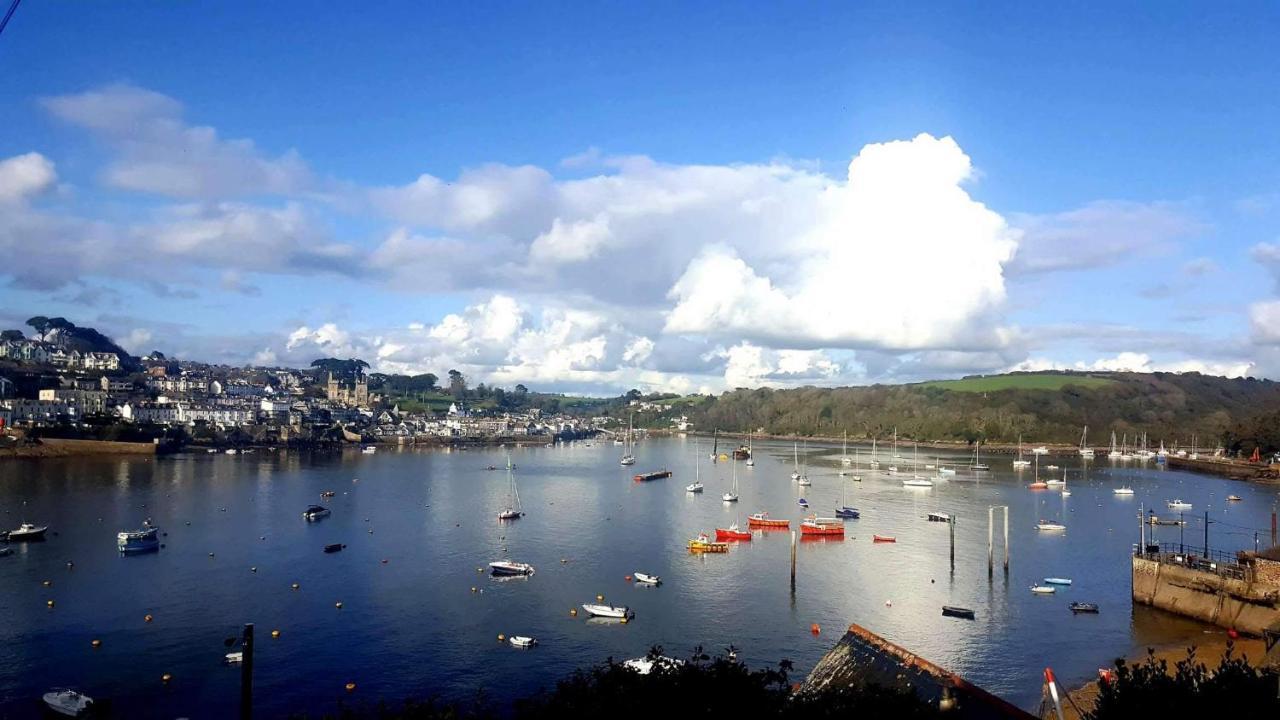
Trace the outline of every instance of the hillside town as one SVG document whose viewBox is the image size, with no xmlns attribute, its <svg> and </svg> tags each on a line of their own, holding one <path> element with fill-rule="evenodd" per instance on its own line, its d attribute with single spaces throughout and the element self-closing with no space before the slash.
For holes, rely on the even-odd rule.
<svg viewBox="0 0 1280 720">
<path fill-rule="evenodd" d="M 11 330 L 0 343 L 0 427 L 39 435 L 54 432 L 85 437 L 111 427 L 111 437 L 161 437 L 186 443 L 221 445 L 305 445 L 390 442 L 396 443 L 516 440 L 547 442 L 593 434 L 605 421 L 534 408 L 471 407 L 463 392 L 452 398 L 440 388 L 434 404 L 405 411 L 394 398 L 379 390 L 358 360 L 353 371 L 218 366 L 170 359 L 157 352 L 139 359 L 114 352 L 82 351 L 47 340 L 19 337 Z"/>
</svg>

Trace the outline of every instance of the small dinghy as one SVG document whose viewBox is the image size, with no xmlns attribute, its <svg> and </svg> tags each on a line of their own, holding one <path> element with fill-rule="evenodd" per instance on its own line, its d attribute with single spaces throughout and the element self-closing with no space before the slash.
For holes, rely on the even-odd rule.
<svg viewBox="0 0 1280 720">
<path fill-rule="evenodd" d="M 942 616 L 961 618 L 971 620 L 975 619 L 975 611 L 971 609 L 954 606 L 942 606 Z"/>
<path fill-rule="evenodd" d="M 531 637 L 525 636 L 513 636 L 508 637 L 508 641 L 513 647 L 522 648 L 530 648 L 537 644 L 537 640 Z"/>
<path fill-rule="evenodd" d="M 939 522 L 948 523 L 952 520 L 950 514 L 932 512 L 927 514 L 927 520 L 931 522 Z"/>
<path fill-rule="evenodd" d="M 801 507 L 808 508 L 810 503 L 804 498 L 799 498 L 798 503 Z"/>
<path fill-rule="evenodd" d="M 659 576 L 638 572 L 632 573 L 637 583 L 652 585 L 661 585 L 661 579 Z"/>
<path fill-rule="evenodd" d="M 686 492 L 691 493 L 702 493 L 704 490 L 704 485 L 700 482 L 696 482 L 691 484 L 686 487 Z"/>
<path fill-rule="evenodd" d="M 1060 523 L 1042 521 L 1036 525 L 1038 530 L 1045 531 L 1064 531 L 1067 527 Z"/>
<path fill-rule="evenodd" d="M 1134 495 L 1134 490 L 1129 487 L 1120 487 L 1113 489 L 1113 494 L 1117 495 L 1128 496 Z"/>
<path fill-rule="evenodd" d="M 1052 577 L 1044 578 L 1043 583 L 1047 585 L 1057 585 L 1068 586 L 1072 585 L 1072 580 L 1068 578 Z"/>
<path fill-rule="evenodd" d="M 1192 508 L 1192 503 L 1186 502 L 1180 499 L 1176 499 L 1167 502 L 1167 506 L 1172 509 L 1178 509 L 1183 510 Z"/>
<path fill-rule="evenodd" d="M 92 698 L 73 690 L 67 689 L 55 689 L 42 695 L 43 702 L 50 711 L 56 714 L 69 717 L 81 717 L 87 715 L 92 709 L 94 702 Z"/>
<path fill-rule="evenodd" d="M 1099 611 L 1099 607 L 1096 603 L 1078 602 L 1071 602 L 1070 607 L 1071 611 L 1076 614 L 1086 613 L 1087 614 L 1097 614 Z"/>
<path fill-rule="evenodd" d="M 1052 594 L 1056 593 L 1056 587 L 1045 585 L 1035 585 L 1030 588 L 1031 592 L 1038 594 Z"/>
<path fill-rule="evenodd" d="M 596 617 L 614 619 L 627 619 L 634 617 L 634 613 L 628 608 L 624 606 L 615 606 L 599 604 L 589 604 L 582 604 L 583 609 L 591 616 Z"/>
<path fill-rule="evenodd" d="M 835 510 L 836 517 L 844 519 L 856 519 L 860 518 L 860 512 L 858 509 L 847 506 L 841 506 Z"/>
<path fill-rule="evenodd" d="M 14 552 L 12 548 L 7 545 L 2 545 L 4 546 L 0 546 L 0 557 L 2 557 L 10 555 Z"/>
<path fill-rule="evenodd" d="M 528 564 L 508 561 L 495 561 L 488 564 L 492 574 L 496 576 L 526 576 L 534 574 L 534 567 Z"/>
<path fill-rule="evenodd" d="M 224 654 L 224 663 L 229 665 L 234 664 L 241 664 L 243 661 L 243 651 L 235 651 Z"/>
<path fill-rule="evenodd" d="M 902 481 L 902 487 L 925 488 L 933 487 L 933 482 L 929 479 L 918 476 L 912 476 L 914 477 Z"/>
<path fill-rule="evenodd" d="M 896 543 L 896 537 L 892 536 L 877 535 L 873 535 L 873 543 Z"/>
<path fill-rule="evenodd" d="M 302 514 L 307 521 L 316 521 L 331 515 L 331 511 L 326 507 L 318 505 L 310 505 Z"/>
<path fill-rule="evenodd" d="M 1240 496 L 1236 495 L 1229 495 L 1227 498 L 1228 501 L 1237 502 L 1241 501 L 1242 499 Z"/>
<path fill-rule="evenodd" d="M 339 552 L 343 550 L 346 546 L 340 543 L 332 543 L 324 546 L 324 553 L 330 554 Z"/>
<path fill-rule="evenodd" d="M 335 491 L 329 490 L 324 491 L 320 494 L 322 498 L 332 498 L 336 495 Z"/>
</svg>

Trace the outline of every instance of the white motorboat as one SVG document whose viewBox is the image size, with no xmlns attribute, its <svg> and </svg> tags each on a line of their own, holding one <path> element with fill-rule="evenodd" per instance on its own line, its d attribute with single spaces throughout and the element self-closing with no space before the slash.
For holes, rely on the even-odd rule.
<svg viewBox="0 0 1280 720">
<path fill-rule="evenodd" d="M 243 651 L 235 651 L 224 654 L 224 664 L 241 664 L 243 661 Z"/>
<path fill-rule="evenodd" d="M 51 712 L 68 717 L 80 717 L 88 714 L 92 709 L 94 702 L 92 698 L 73 690 L 67 689 L 55 689 L 42 695 L 43 702 Z"/>
<path fill-rule="evenodd" d="M 1113 494 L 1117 495 L 1128 496 L 1135 495 L 1134 491 L 1131 487 L 1123 486 L 1125 487 L 1113 488 Z"/>
<path fill-rule="evenodd" d="M 508 638 L 508 642 L 513 646 L 519 648 L 528 648 L 537 644 L 537 640 L 531 637 L 525 636 L 519 636 L 513 635 Z"/>
<path fill-rule="evenodd" d="M 1052 577 L 1048 577 L 1043 580 L 1044 585 L 1059 585 L 1068 586 L 1072 585 L 1072 580 L 1068 578 Z"/>
<path fill-rule="evenodd" d="M 362 454 L 376 454 L 377 450 L 376 446 L 369 445 L 362 448 Z"/>
<path fill-rule="evenodd" d="M 704 490 L 704 485 L 700 482 L 696 482 L 686 486 L 686 491 L 689 493 L 702 493 Z"/>
<path fill-rule="evenodd" d="M 43 539 L 49 527 L 45 526 L 38 526 L 31 523 L 23 522 L 17 529 L 9 531 L 7 536 L 10 542 L 19 541 L 17 542 Z"/>
<path fill-rule="evenodd" d="M 801 475 L 797 480 L 797 485 L 802 486 L 811 486 L 812 484 L 811 480 L 809 479 L 807 475 Z"/>
<path fill-rule="evenodd" d="M 228 455 L 233 455 L 237 454 L 237 450 L 233 448 L 229 449 L 227 449 L 223 452 Z"/>
<path fill-rule="evenodd" d="M 1045 531 L 1064 531 L 1067 527 L 1060 523 L 1042 521 L 1036 525 L 1038 530 Z"/>
<path fill-rule="evenodd" d="M 948 476 L 956 475 L 956 471 L 954 468 L 944 467 L 938 467 L 938 474 Z"/>
<path fill-rule="evenodd" d="M 496 576 L 528 576 L 534 574 L 534 567 L 526 563 L 522 563 L 510 561 L 495 561 L 488 564 L 492 574 Z"/>
<path fill-rule="evenodd" d="M 510 455 L 508 453 L 507 460 L 508 490 L 506 507 L 501 510 L 498 515 L 498 519 L 503 520 L 513 520 L 524 516 L 522 505 L 519 497 L 518 490 L 514 476 Z"/>
<path fill-rule="evenodd" d="M 1045 469 L 1049 471 L 1055 471 L 1059 469 L 1060 469 L 1058 465 L 1054 464 L 1049 464 L 1045 466 Z"/>
<path fill-rule="evenodd" d="M 628 608 L 624 606 L 615 606 L 599 604 L 589 604 L 582 604 L 583 609 L 591 616 L 596 617 L 615 619 L 627 619 L 634 616 L 634 613 Z"/>
<path fill-rule="evenodd" d="M 655 575 L 651 575 L 637 571 L 632 574 L 636 582 L 644 584 L 655 585 L 661 584 L 661 578 Z"/>
<path fill-rule="evenodd" d="M 901 482 L 904 487 L 933 487 L 933 481 L 919 476 L 914 476 L 911 478 L 905 479 Z"/>
<path fill-rule="evenodd" d="M 1044 446 L 1040 446 L 1032 449 L 1032 453 L 1035 455 L 1049 455 L 1049 450 Z"/>
<path fill-rule="evenodd" d="M 159 537 L 159 527 L 152 525 L 148 519 L 141 529 L 133 531 L 125 531 L 117 533 L 117 542 L 118 550 L 123 553 L 142 552 L 158 549 L 160 544 Z"/>
<path fill-rule="evenodd" d="M 326 507 L 318 505 L 310 505 L 301 515 L 308 521 L 315 521 L 331 515 L 331 511 Z"/>
<path fill-rule="evenodd" d="M 1190 509 L 1193 507 L 1192 503 L 1185 502 L 1180 499 L 1176 499 L 1167 502 L 1167 506 L 1172 509 L 1177 509 L 1181 510 Z"/>
<path fill-rule="evenodd" d="M 1048 585 L 1037 585 L 1030 588 L 1031 592 L 1038 594 L 1052 594 L 1056 593 L 1056 588 Z"/>
</svg>

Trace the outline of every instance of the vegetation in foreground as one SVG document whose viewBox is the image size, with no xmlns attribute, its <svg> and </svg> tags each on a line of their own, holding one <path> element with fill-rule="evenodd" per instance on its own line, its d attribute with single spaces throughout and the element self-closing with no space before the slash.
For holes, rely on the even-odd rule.
<svg viewBox="0 0 1280 720">
<path fill-rule="evenodd" d="M 657 666 L 649 675 L 641 675 L 613 661 L 592 669 L 579 671 L 558 683 L 555 689 L 516 702 L 511 713 L 499 712 L 481 701 L 466 706 L 410 701 L 398 704 L 347 705 L 325 718 L 396 720 L 481 720 L 509 716 L 523 720 L 598 720 L 602 718 L 679 717 L 824 719 L 829 718 L 901 718 L 907 720 L 941 717 L 937 712 L 909 692 L 872 687 L 793 697 L 789 663 L 785 660 L 775 669 L 750 670 L 742 663 L 723 655 L 712 658 L 698 650 L 690 660 L 679 666 Z M 661 648 L 654 648 L 651 659 L 661 654 Z"/>
<path fill-rule="evenodd" d="M 1280 717 L 1280 671 L 1253 667 L 1246 657 L 1232 657 L 1233 648 L 1229 645 L 1218 667 L 1211 669 L 1196 659 L 1195 648 L 1188 649 L 1186 658 L 1178 661 L 1171 673 L 1166 660 L 1156 660 L 1152 651 L 1144 662 L 1130 664 L 1118 659 L 1114 679 L 1101 685 L 1095 707 L 1084 715 L 1089 720 L 1126 720 L 1145 717 L 1167 719 L 1192 718 L 1229 718 L 1233 720 L 1274 719 Z"/>
</svg>

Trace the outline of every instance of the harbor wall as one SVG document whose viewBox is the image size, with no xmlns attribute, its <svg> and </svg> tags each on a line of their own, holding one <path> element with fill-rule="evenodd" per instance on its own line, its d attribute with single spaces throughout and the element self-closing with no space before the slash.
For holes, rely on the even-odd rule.
<svg viewBox="0 0 1280 720">
<path fill-rule="evenodd" d="M 1132 559 L 1132 596 L 1134 601 L 1251 635 L 1261 636 L 1266 628 L 1280 620 L 1280 571 L 1273 567 L 1276 563 L 1260 563 L 1256 568 L 1252 567 L 1240 577 L 1232 577 L 1219 573 L 1188 567 L 1175 563 L 1135 555 Z"/>
<path fill-rule="evenodd" d="M 156 455 L 158 445 L 151 443 L 48 438 L 41 438 L 38 443 L 23 443 L 0 449 L 0 458 L 40 458 L 97 455 Z"/>
</svg>

